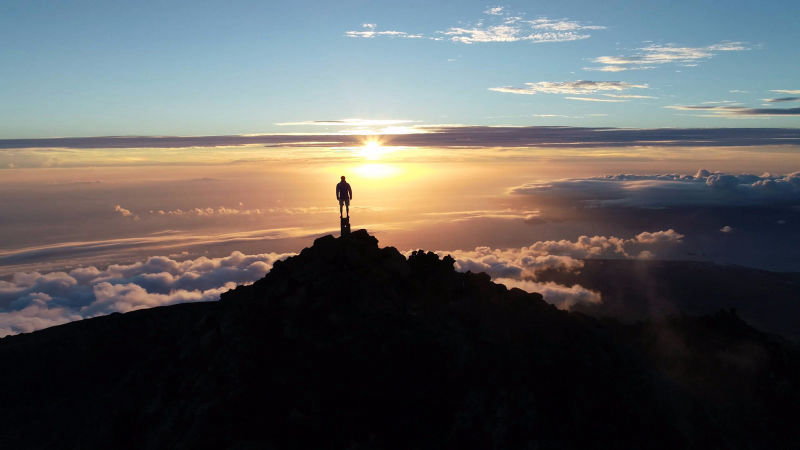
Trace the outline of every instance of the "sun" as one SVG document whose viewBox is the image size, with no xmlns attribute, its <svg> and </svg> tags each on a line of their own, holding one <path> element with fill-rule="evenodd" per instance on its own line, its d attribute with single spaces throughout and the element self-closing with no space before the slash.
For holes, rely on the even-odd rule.
<svg viewBox="0 0 800 450">
<path fill-rule="evenodd" d="M 380 159 L 380 157 L 383 152 L 379 141 L 375 140 L 368 140 L 364 145 L 360 154 L 368 160 L 374 161 Z"/>
</svg>

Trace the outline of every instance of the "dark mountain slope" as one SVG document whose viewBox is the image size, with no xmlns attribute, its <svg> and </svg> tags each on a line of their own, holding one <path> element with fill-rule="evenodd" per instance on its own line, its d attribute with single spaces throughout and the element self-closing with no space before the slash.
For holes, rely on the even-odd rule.
<svg viewBox="0 0 800 450">
<path fill-rule="evenodd" d="M 393 248 L 378 248 L 376 240 L 361 229 L 347 238 L 322 237 L 297 256 L 280 263 L 263 279 L 224 294 L 220 302 L 178 305 L 92 319 L 0 340 L 0 448 L 569 448 L 573 447 L 618 448 L 791 448 L 800 444 L 800 432 L 793 422 L 800 413 L 800 356 L 793 344 L 757 332 L 730 312 L 699 318 L 680 316 L 659 322 L 630 325 L 557 310 L 538 296 L 491 283 L 487 275 L 454 272 L 452 259 L 418 251 L 407 260 Z"/>
<path fill-rule="evenodd" d="M 541 281 L 553 281 L 566 285 L 579 284 L 587 288 L 601 292 L 603 303 L 589 305 L 579 305 L 573 309 L 597 316 L 606 316 L 629 320 L 640 320 L 674 314 L 681 311 L 694 315 L 710 314 L 722 309 L 734 308 L 743 319 L 759 329 L 782 335 L 795 341 L 800 341 L 800 273 L 787 273 L 773 272 L 733 265 L 721 265 L 708 262 L 679 261 L 607 260 L 587 259 L 579 272 L 550 271 L 540 274 Z"/>
</svg>

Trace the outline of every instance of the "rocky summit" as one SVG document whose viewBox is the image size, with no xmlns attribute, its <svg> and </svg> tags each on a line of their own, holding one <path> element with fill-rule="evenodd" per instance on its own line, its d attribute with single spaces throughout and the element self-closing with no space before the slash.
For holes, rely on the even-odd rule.
<svg viewBox="0 0 800 450">
<path fill-rule="evenodd" d="M 487 274 L 456 273 L 453 259 L 418 250 L 407 258 L 392 247 L 383 248 L 363 229 L 344 237 L 323 236 L 296 256 L 277 263 L 262 280 L 224 293 L 218 302 L 180 304 L 85 320 L 0 340 L 0 448 L 273 449 L 421 449 L 678 448 L 798 448 L 800 441 L 800 353 L 794 343 L 754 330 L 730 310 L 698 318 L 682 315 L 630 324 L 558 310 L 534 294 L 492 283 Z"/>
</svg>

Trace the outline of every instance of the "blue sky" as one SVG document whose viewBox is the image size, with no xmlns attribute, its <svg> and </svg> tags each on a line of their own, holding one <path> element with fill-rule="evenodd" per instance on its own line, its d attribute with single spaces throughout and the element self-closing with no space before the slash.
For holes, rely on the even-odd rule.
<svg viewBox="0 0 800 450">
<path fill-rule="evenodd" d="M 13 1 L 0 4 L 0 110 L 0 138 L 123 135 L 202 135 L 341 131 L 341 127 L 303 124 L 310 121 L 351 118 L 412 120 L 419 124 L 548 125 L 637 127 L 797 127 L 800 90 L 798 53 L 800 4 L 791 1 L 757 2 L 427 2 L 149 2 Z M 578 79 L 599 83 L 577 85 Z"/>
</svg>

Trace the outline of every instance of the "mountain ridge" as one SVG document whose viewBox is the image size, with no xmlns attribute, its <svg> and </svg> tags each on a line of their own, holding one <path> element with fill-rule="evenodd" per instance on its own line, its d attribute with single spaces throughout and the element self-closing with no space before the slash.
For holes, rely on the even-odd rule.
<svg viewBox="0 0 800 450">
<path fill-rule="evenodd" d="M 455 272 L 452 258 L 418 250 L 406 258 L 392 247 L 383 248 L 363 229 L 344 237 L 324 236 L 297 255 L 279 263 L 262 279 L 222 294 L 220 302 L 188 303 L 90 319 L 0 340 L 0 416 L 0 447 L 9 448 L 561 448 L 581 447 L 788 448 L 800 443 L 800 433 L 791 421 L 800 414 L 800 353 L 793 343 L 753 329 L 730 310 L 698 318 L 682 315 L 631 324 L 558 310 L 538 295 L 492 283 L 488 275 Z"/>
</svg>

